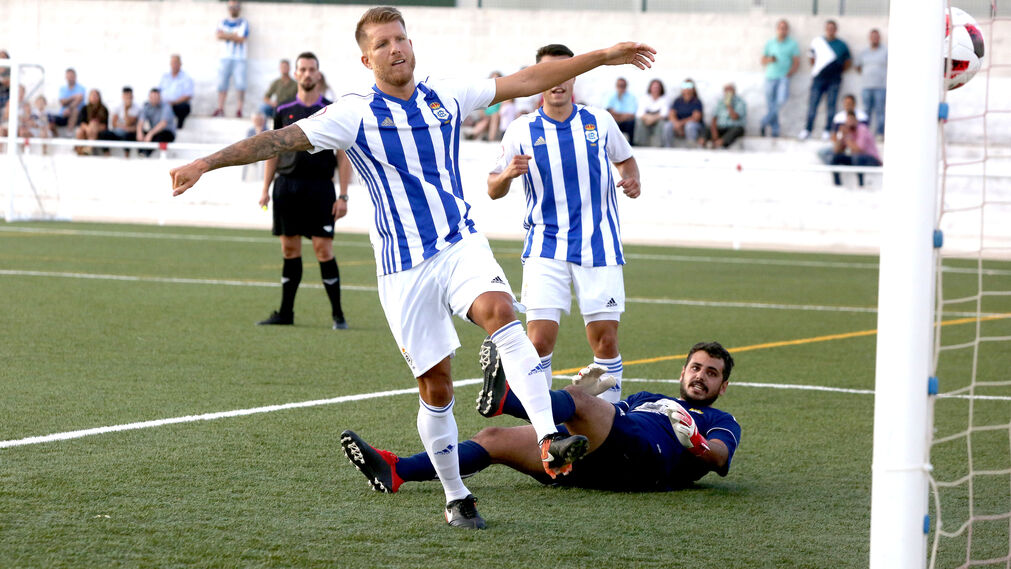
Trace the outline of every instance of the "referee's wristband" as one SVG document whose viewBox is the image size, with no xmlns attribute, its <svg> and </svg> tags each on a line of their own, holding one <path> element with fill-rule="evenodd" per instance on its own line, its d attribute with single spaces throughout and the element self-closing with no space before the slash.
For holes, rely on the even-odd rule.
<svg viewBox="0 0 1011 569">
<path fill-rule="evenodd" d="M 337 199 L 345 201 L 348 201 L 349 198 L 348 195 L 339 195 L 338 194 Z"/>
</svg>

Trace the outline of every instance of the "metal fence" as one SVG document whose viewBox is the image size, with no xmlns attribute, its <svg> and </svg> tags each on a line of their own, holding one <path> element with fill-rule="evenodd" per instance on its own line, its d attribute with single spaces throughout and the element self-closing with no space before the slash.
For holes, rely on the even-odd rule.
<svg viewBox="0 0 1011 569">
<path fill-rule="evenodd" d="M 535 10 L 548 8 L 556 10 L 595 10 L 606 11 L 725 13 L 803 14 L 829 16 L 886 16 L 889 11 L 889 0 L 552 0 L 549 4 L 543 0 L 384 0 L 384 4 L 404 6 L 492 8 Z M 956 5 L 972 14 L 990 14 L 992 0 L 957 0 Z M 363 4 L 363 0 L 246 0 L 253 1 L 289 2 L 344 5 Z"/>
</svg>

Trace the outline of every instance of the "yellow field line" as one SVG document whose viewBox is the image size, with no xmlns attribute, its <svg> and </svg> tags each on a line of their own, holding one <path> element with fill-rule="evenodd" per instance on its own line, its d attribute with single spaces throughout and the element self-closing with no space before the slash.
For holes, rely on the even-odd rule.
<svg viewBox="0 0 1011 569">
<path fill-rule="evenodd" d="M 757 344 L 727 349 L 732 353 L 736 353 L 764 349 L 792 346 L 873 335 L 877 333 L 876 329 L 867 330 L 805 338 Z M 986 321 L 1011 318 L 1011 313 L 981 317 L 969 317 L 950 320 L 942 322 L 940 326 L 957 325 L 980 321 Z M 674 360 L 680 360 L 687 357 L 687 354 L 677 354 L 634 360 L 627 360 L 623 362 L 623 366 L 646 364 Z M 557 374 L 566 375 L 577 373 L 581 368 L 570 368 L 556 371 Z"/>
</svg>

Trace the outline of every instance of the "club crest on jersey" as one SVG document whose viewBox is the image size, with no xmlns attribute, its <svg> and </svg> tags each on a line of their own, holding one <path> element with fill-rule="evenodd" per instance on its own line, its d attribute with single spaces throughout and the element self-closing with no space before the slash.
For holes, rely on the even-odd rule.
<svg viewBox="0 0 1011 569">
<path fill-rule="evenodd" d="M 596 128 L 595 124 L 590 123 L 584 126 L 584 132 L 586 140 L 592 144 L 595 144 L 599 139 L 599 135 Z"/>
<path fill-rule="evenodd" d="M 444 122 L 449 121 L 450 115 L 446 109 L 442 107 L 439 102 L 433 102 L 429 104 L 429 105 L 432 110 L 435 117 L 439 120 Z"/>
</svg>

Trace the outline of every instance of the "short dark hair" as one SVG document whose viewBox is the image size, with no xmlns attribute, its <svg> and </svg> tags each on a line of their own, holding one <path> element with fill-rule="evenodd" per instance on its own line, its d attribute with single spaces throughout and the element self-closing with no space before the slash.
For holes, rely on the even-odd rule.
<svg viewBox="0 0 1011 569">
<path fill-rule="evenodd" d="M 693 354 L 699 351 L 703 351 L 712 357 L 721 359 L 724 363 L 723 380 L 725 382 L 729 380 L 734 365 L 734 361 L 730 353 L 719 342 L 698 342 L 690 350 L 685 361 L 686 366 L 691 359 Z"/>
<path fill-rule="evenodd" d="M 295 59 L 296 63 L 300 59 L 312 59 L 316 61 L 317 67 L 319 66 L 319 61 L 317 57 L 314 53 L 309 51 L 306 51 L 299 54 Z M 281 61 L 286 61 L 285 59 Z"/>
<path fill-rule="evenodd" d="M 838 25 L 836 21 L 831 19 L 830 19 L 825 22 L 826 25 L 830 24 L 838 28 Z"/>
<path fill-rule="evenodd" d="M 149 92 L 150 93 L 159 93 L 160 95 L 160 88 L 158 87 L 152 87 Z"/>
<path fill-rule="evenodd" d="M 655 78 L 649 82 L 646 93 L 649 94 L 651 88 L 653 83 L 658 83 L 660 87 L 660 96 L 664 96 L 666 91 L 664 84 L 661 79 Z"/>
<path fill-rule="evenodd" d="M 574 53 L 567 46 L 560 44 L 549 44 L 538 49 L 536 53 L 535 62 L 539 63 L 544 56 L 562 56 L 573 57 Z"/>
<path fill-rule="evenodd" d="M 403 26 L 406 32 L 406 24 L 402 15 L 397 8 L 389 6 L 380 6 L 369 9 L 365 12 L 360 19 L 357 25 L 355 33 L 355 39 L 360 47 L 365 36 L 364 28 L 369 25 L 376 24 L 384 24 L 397 21 Z"/>
<path fill-rule="evenodd" d="M 122 90 L 122 93 L 133 93 L 132 87 L 128 86 L 124 86 Z"/>
<path fill-rule="evenodd" d="M 844 100 L 847 99 L 851 99 L 855 101 L 853 102 L 856 102 L 856 98 L 855 95 L 851 94 L 845 94 L 843 98 Z"/>
</svg>

